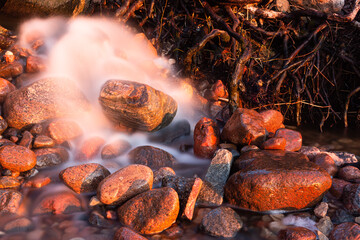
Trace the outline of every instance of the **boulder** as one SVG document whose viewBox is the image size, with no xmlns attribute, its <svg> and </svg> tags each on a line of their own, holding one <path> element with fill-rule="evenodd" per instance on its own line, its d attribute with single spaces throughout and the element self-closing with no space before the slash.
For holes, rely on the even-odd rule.
<svg viewBox="0 0 360 240">
<path fill-rule="evenodd" d="M 262 116 L 264 124 L 264 126 L 269 133 L 275 133 L 276 131 L 277 130 L 282 127 L 284 119 L 283 114 L 282 116 L 281 112 L 274 110 L 267 110 L 260 112 L 261 117 Z"/>
<path fill-rule="evenodd" d="M 108 118 L 113 123 L 124 127 L 149 132 L 158 130 L 170 124 L 176 114 L 177 108 L 177 104 L 174 99 L 166 94 L 155 89 L 145 84 L 130 81 L 118 80 L 108 80 L 103 86 L 100 93 L 99 101 L 104 113 Z"/>
<path fill-rule="evenodd" d="M 154 170 L 157 170 L 163 167 L 172 167 L 176 164 L 176 160 L 174 156 L 167 152 L 159 148 L 154 147 L 150 146 L 139 146 L 129 152 L 129 159 L 131 163 L 136 164 L 140 164 L 145 165 L 149 167 Z"/>
<path fill-rule="evenodd" d="M 273 137 L 280 137 L 285 138 L 286 142 L 285 149 L 287 151 L 298 151 L 301 149 L 302 145 L 302 136 L 300 132 L 293 130 L 283 128 L 279 128 L 275 133 L 275 136 Z"/>
<path fill-rule="evenodd" d="M 17 89 L 16 88 L 11 82 L 10 82 L 3 78 L 0 78 L 0 103 L 2 103 L 4 102 L 7 95 L 11 92 Z"/>
<path fill-rule="evenodd" d="M 220 131 L 215 121 L 209 118 L 203 117 L 196 125 L 194 131 L 194 153 L 197 157 L 204 158 L 212 158 L 219 145 L 220 139 L 219 140 Z"/>
</svg>

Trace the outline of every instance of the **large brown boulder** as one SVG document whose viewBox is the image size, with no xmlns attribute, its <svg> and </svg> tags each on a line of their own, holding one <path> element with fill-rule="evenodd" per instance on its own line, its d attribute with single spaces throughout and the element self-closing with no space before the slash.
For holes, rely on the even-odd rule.
<svg viewBox="0 0 360 240">
<path fill-rule="evenodd" d="M 90 105 L 85 97 L 75 85 L 73 82 L 65 79 L 45 78 L 32 84 L 9 93 L 4 103 L 4 116 L 10 127 L 12 127 L 20 129 L 30 124 L 40 123 L 45 120 L 56 118 L 76 116 L 89 110 L 90 110 Z"/>
<path fill-rule="evenodd" d="M 168 95 L 145 84 L 130 81 L 120 80 L 109 80 L 102 87 L 99 98 L 100 105 L 102 106 L 104 113 L 116 126 L 145 131 L 156 131 L 168 125 L 174 119 L 177 109 L 177 104 L 173 98 Z"/>
<path fill-rule="evenodd" d="M 225 187 L 225 195 L 229 202 L 239 207 L 257 211 L 264 211 L 280 209 L 300 209 L 313 206 L 321 199 L 323 195 L 331 186 L 332 181 L 330 176 L 324 169 L 310 161 L 301 154 L 284 152 L 282 157 L 280 153 L 274 156 L 270 154 L 265 154 L 259 157 L 253 156 L 249 159 L 243 159 L 247 162 L 242 165 L 237 162 L 233 163 L 241 169 L 230 177 Z"/>
</svg>

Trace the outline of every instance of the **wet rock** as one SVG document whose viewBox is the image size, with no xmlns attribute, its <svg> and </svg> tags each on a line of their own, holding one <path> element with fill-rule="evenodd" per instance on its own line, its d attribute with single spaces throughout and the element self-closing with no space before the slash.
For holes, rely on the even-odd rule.
<svg viewBox="0 0 360 240">
<path fill-rule="evenodd" d="M 162 187 L 170 187 L 174 189 L 178 193 L 180 204 L 180 214 L 179 212 L 180 217 L 185 219 L 192 220 L 196 201 L 200 191 L 202 184 L 202 180 L 199 178 L 188 178 L 173 176 L 168 176 L 162 179 Z"/>
<path fill-rule="evenodd" d="M 59 120 L 52 121 L 48 126 L 47 129 L 49 136 L 54 140 L 56 144 L 61 144 L 67 141 L 77 138 L 83 134 L 83 132 L 79 125 L 75 122 L 70 120 L 59 119 Z"/>
<path fill-rule="evenodd" d="M 30 187 L 37 188 L 41 188 L 49 184 L 51 181 L 50 177 L 46 176 L 45 176 L 38 175 L 33 178 L 29 179 L 26 183 L 24 183 L 23 187 Z"/>
<path fill-rule="evenodd" d="M 15 145 L 15 143 L 7 139 L 0 139 L 0 147 L 6 146 L 9 145 Z"/>
<path fill-rule="evenodd" d="M 42 72 L 46 70 L 46 67 L 43 61 L 43 59 L 37 56 L 30 56 L 27 58 L 26 65 L 26 72 L 29 73 L 35 73 Z"/>
<path fill-rule="evenodd" d="M 33 136 L 29 131 L 25 131 L 22 133 L 22 137 L 19 143 L 18 144 L 18 145 L 31 149 L 32 147 Z"/>
<path fill-rule="evenodd" d="M 318 165 L 322 167 L 324 169 L 332 176 L 333 176 L 337 173 L 338 169 L 334 161 L 328 154 L 324 153 L 319 153 L 321 154 L 317 154 L 313 159 L 313 162 Z"/>
<path fill-rule="evenodd" d="M 328 154 L 332 157 L 335 162 L 337 166 L 341 166 L 345 164 L 358 163 L 358 161 L 359 161 L 355 155 L 355 154 L 344 152 L 329 152 L 326 154 Z"/>
<path fill-rule="evenodd" d="M 156 171 L 154 171 L 154 185 L 159 183 L 161 184 L 163 178 L 165 178 L 167 176 L 174 176 L 176 175 L 175 171 L 171 168 L 167 167 L 163 167 Z"/>
<path fill-rule="evenodd" d="M 186 120 L 179 120 L 181 121 L 173 122 L 172 124 L 165 128 L 151 134 L 149 140 L 153 142 L 159 142 L 167 144 L 169 144 L 184 136 L 190 135 L 191 130 L 190 127 L 190 123 Z"/>
<path fill-rule="evenodd" d="M 8 126 L 7 122 L 4 120 L 2 116 L 0 116 L 0 134 L 1 134 L 5 131 Z"/>
<path fill-rule="evenodd" d="M 298 151 L 301 153 L 305 155 L 306 155 L 312 162 L 316 155 L 317 155 L 321 153 L 320 149 L 316 148 L 318 147 L 308 146 L 302 146 L 300 150 Z"/>
<path fill-rule="evenodd" d="M 12 62 L 14 63 L 8 63 L 0 65 L 0 78 L 4 78 L 6 79 L 10 78 L 15 77 L 23 73 L 23 67 L 21 63 L 17 62 Z"/>
<path fill-rule="evenodd" d="M 200 192 L 197 202 L 197 204 L 204 205 L 217 206 L 221 205 L 223 201 L 224 189 L 225 184 L 229 176 L 232 163 L 232 153 L 225 149 L 219 149 L 215 154 L 214 158 L 213 158 L 205 176 L 205 180 Z"/>
<path fill-rule="evenodd" d="M 3 78 L 0 78 L 0 103 L 2 103 L 4 102 L 7 95 L 11 92 L 17 89 L 16 88 L 11 82 L 10 82 Z"/>
<path fill-rule="evenodd" d="M 263 119 L 259 113 L 254 110 L 246 109 L 242 108 L 238 108 L 227 122 L 225 125 L 221 134 L 221 138 L 225 141 L 231 142 L 235 144 L 250 145 L 250 144 L 257 145 L 261 145 L 265 139 L 265 129 Z"/>
<path fill-rule="evenodd" d="M 211 89 L 206 90 L 204 96 L 205 94 L 205 98 L 209 99 L 207 100 L 218 101 L 219 99 L 220 98 L 228 98 L 228 94 L 226 86 L 225 86 L 221 80 L 217 80 L 212 86 Z"/>
<path fill-rule="evenodd" d="M 360 184 L 349 184 L 344 187 L 343 193 L 343 197 L 342 197 L 344 205 L 347 210 L 353 214 L 360 214 Z"/>
<path fill-rule="evenodd" d="M 32 84 L 9 93 L 4 103 L 4 117 L 10 126 L 16 128 L 20 129 L 28 125 L 39 123 L 45 120 L 64 117 L 74 116 L 78 116 L 89 110 L 90 110 L 90 105 L 84 96 L 72 81 L 64 79 L 56 79 L 46 78 L 38 81 Z"/>
<path fill-rule="evenodd" d="M 110 221 L 105 218 L 101 213 L 95 210 L 90 213 L 89 219 L 89 223 L 93 225 L 93 226 L 104 227 L 111 227 L 111 225 Z"/>
<path fill-rule="evenodd" d="M 135 232 L 129 228 L 125 227 L 122 227 L 116 231 L 114 238 L 114 240 L 145 240 L 148 239 Z"/>
<path fill-rule="evenodd" d="M 19 187 L 21 183 L 20 182 L 18 179 L 10 176 L 1 176 L 0 179 L 0 189 L 16 188 Z"/>
<path fill-rule="evenodd" d="M 261 149 L 255 145 L 248 145 L 243 147 L 242 147 L 240 151 L 242 152 L 240 153 L 244 153 L 250 151 L 256 151 Z"/>
<path fill-rule="evenodd" d="M 360 169 L 356 168 L 358 167 L 350 166 L 345 166 L 340 169 L 338 173 L 338 178 L 342 179 L 346 181 L 353 182 L 360 182 Z"/>
<path fill-rule="evenodd" d="M 8 51 L 7 50 L 3 56 L 4 59 L 6 63 L 11 63 L 15 61 L 15 55 L 12 53 L 14 52 Z"/>
<path fill-rule="evenodd" d="M 16 172 L 24 172 L 29 170 L 36 166 L 36 156 L 34 152 L 25 147 L 20 146 L 16 145 L 9 145 L 2 147 L 0 150 L 0 163 L 2 167 L 11 171 Z"/>
<path fill-rule="evenodd" d="M 263 149 L 268 150 L 285 150 L 286 143 L 286 139 L 281 137 L 276 137 L 266 140 L 263 144 Z"/>
<path fill-rule="evenodd" d="M 347 223 L 343 223 L 336 226 L 330 234 L 329 239 L 332 240 L 359 240 L 360 238 L 360 225 L 350 222 L 345 222 Z"/>
<path fill-rule="evenodd" d="M 310 230 L 306 228 L 302 227 L 289 227 L 285 229 L 280 231 L 278 235 L 279 239 L 280 240 L 316 240 L 316 234 L 314 233 Z"/>
<path fill-rule="evenodd" d="M 149 167 L 154 170 L 158 170 L 162 167 L 172 167 L 176 164 L 176 160 L 174 156 L 163 150 L 155 147 L 149 146 L 139 146 L 129 152 L 129 159 L 131 163 L 136 164 L 140 164 L 145 165 Z"/>
<path fill-rule="evenodd" d="M 36 164 L 36 168 L 39 169 L 43 168 L 56 166 L 63 163 L 67 162 L 69 158 L 69 154 L 67 150 L 65 148 L 59 147 L 56 147 L 52 148 L 47 148 L 35 149 L 34 152 L 36 156 L 37 161 Z"/>
<path fill-rule="evenodd" d="M 170 227 L 175 222 L 179 212 L 179 200 L 178 195 L 174 189 L 166 187 L 166 188 L 155 189 L 141 194 L 131 199 L 121 206 L 118 210 L 119 221 L 123 224 L 137 231 L 142 234 L 152 234 L 160 232 Z"/>
<path fill-rule="evenodd" d="M 109 205 L 118 205 L 139 194 L 148 190 L 152 189 L 153 179 L 153 174 L 152 170 L 148 167 L 143 165 L 130 165 L 115 172 L 102 180 L 98 187 L 97 194 L 98 199 L 103 203 Z"/>
<path fill-rule="evenodd" d="M 342 208 L 338 209 L 337 209 L 333 215 L 331 217 L 332 222 L 335 224 L 340 224 L 346 222 L 354 222 L 355 218 L 356 217 L 352 216 L 350 212 L 344 209 L 340 209 Z"/>
<path fill-rule="evenodd" d="M 334 197 L 338 199 L 341 198 L 345 186 L 351 184 L 351 183 L 341 179 L 335 178 L 333 178 L 332 181 L 332 185 L 329 191 Z"/>
<path fill-rule="evenodd" d="M 29 219 L 25 217 L 20 217 L 22 218 L 18 218 L 5 224 L 3 228 L 5 232 L 9 233 L 22 232 L 26 232 L 30 231 L 34 229 L 34 225 L 30 218 Z"/>
<path fill-rule="evenodd" d="M 55 143 L 53 139 L 47 136 L 43 135 L 39 135 L 35 137 L 33 144 L 33 148 L 49 148 L 54 147 Z"/>
<path fill-rule="evenodd" d="M 96 190 L 99 184 L 102 180 L 110 174 L 110 173 L 106 168 L 99 164 L 93 163 L 88 164 L 84 164 L 67 168 L 61 171 L 59 174 L 60 179 L 70 188 L 77 193 L 81 193 L 97 191 Z"/>
<path fill-rule="evenodd" d="M 329 207 L 327 203 L 325 202 L 321 202 L 314 210 L 314 214 L 319 218 L 324 218 L 326 215 Z"/>
<path fill-rule="evenodd" d="M 277 130 L 274 137 L 282 137 L 286 139 L 286 143 L 285 150 L 288 151 L 298 151 L 301 149 L 302 143 L 302 138 L 301 133 L 300 133 L 297 131 L 283 128 Z"/>
<path fill-rule="evenodd" d="M 238 214 L 232 209 L 228 207 L 219 207 L 209 212 L 203 219 L 200 227 L 203 231 L 212 236 L 219 237 L 229 238 L 234 237 L 237 233 L 242 227 L 243 223 Z"/>
<path fill-rule="evenodd" d="M 101 158 L 105 160 L 112 159 L 122 155 L 129 150 L 130 150 L 131 146 L 130 143 L 125 140 L 120 139 L 104 146 L 101 152 Z"/>
<path fill-rule="evenodd" d="M 196 125 L 194 131 L 194 153 L 197 157 L 204 158 L 212 158 L 219 145 L 219 137 L 220 131 L 216 123 L 216 122 L 209 118 L 203 117 Z"/>
<path fill-rule="evenodd" d="M 100 93 L 99 102 L 103 109 L 105 115 L 115 124 L 119 124 L 125 126 L 125 127 L 149 132 L 158 130 L 170 124 L 176 113 L 177 107 L 176 101 L 166 94 L 159 91 L 145 84 L 128 81 L 118 80 L 108 80 L 103 86 Z"/>
<path fill-rule="evenodd" d="M 59 214 L 71 214 L 71 213 L 83 211 L 83 208 L 81 200 L 74 194 L 69 192 L 57 192 L 55 193 L 49 194 L 41 200 L 37 200 L 36 203 L 38 203 L 35 207 L 33 211 L 34 215 L 51 213 L 56 215 Z"/>
<path fill-rule="evenodd" d="M 265 129 L 270 133 L 275 133 L 278 129 L 282 127 L 283 125 L 284 118 L 280 111 L 273 110 L 267 110 L 260 112 L 261 117 L 262 116 Z"/>
<path fill-rule="evenodd" d="M 323 195 L 331 186 L 331 177 L 325 170 L 310 161 L 302 154 L 279 151 L 271 150 L 273 151 L 248 152 L 259 156 L 249 158 L 237 159 L 234 164 L 234 168 L 239 171 L 233 174 L 226 183 L 225 190 L 225 195 L 230 203 L 240 207 L 258 211 L 263 211 L 279 209 L 300 209 L 314 205 L 321 199 Z"/>
<path fill-rule="evenodd" d="M 88 160 L 92 159 L 99 153 L 102 146 L 104 145 L 105 141 L 103 138 L 99 137 L 93 137 L 88 139 L 87 139 L 81 144 L 80 148 L 77 152 L 75 158 L 77 160 Z"/>
<path fill-rule="evenodd" d="M 328 236 L 331 231 L 333 228 L 333 224 L 330 218 L 331 217 L 326 216 L 326 217 L 321 218 L 317 224 L 316 225 L 316 226 L 319 230 L 321 232 L 327 236 Z"/>
<path fill-rule="evenodd" d="M 5 214 L 16 214 L 20 206 L 23 196 L 20 192 L 13 190 L 0 190 L 0 215 Z"/>
</svg>

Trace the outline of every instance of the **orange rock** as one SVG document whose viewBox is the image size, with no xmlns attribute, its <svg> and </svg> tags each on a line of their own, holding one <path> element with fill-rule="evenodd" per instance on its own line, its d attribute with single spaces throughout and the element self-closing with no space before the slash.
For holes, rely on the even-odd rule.
<svg viewBox="0 0 360 240">
<path fill-rule="evenodd" d="M 0 103 L 2 103 L 4 102 L 7 95 L 8 94 L 13 91 L 16 90 L 16 87 L 10 82 L 3 78 L 0 78 Z"/>
<path fill-rule="evenodd" d="M 194 131 L 194 153 L 197 157 L 204 158 L 212 158 L 214 154 L 218 147 L 220 139 L 219 138 L 220 132 L 216 122 L 211 119 L 204 117 L 196 124 Z"/>
<path fill-rule="evenodd" d="M 48 148 L 54 147 L 55 143 L 53 139 L 47 136 L 43 135 L 39 135 L 35 137 L 33 145 L 34 148 L 45 148 L 50 147 Z"/>
<path fill-rule="evenodd" d="M 52 148 L 46 148 L 34 149 L 34 152 L 36 155 L 37 160 L 36 167 L 38 169 L 55 166 L 61 164 L 69 160 L 69 154 L 65 148 L 61 147 L 54 147 Z"/>
<path fill-rule="evenodd" d="M 116 157 L 120 156 L 130 149 L 131 147 L 130 143 L 124 140 L 120 139 L 104 146 L 101 152 L 101 158 L 105 160 L 110 159 L 116 158 Z"/>
<path fill-rule="evenodd" d="M 314 233 L 310 230 L 306 228 L 302 227 L 291 227 L 293 226 L 289 227 L 280 231 L 279 232 L 278 234 L 279 240 L 295 240 L 293 239 L 300 240 L 316 240 L 316 234 Z"/>
<path fill-rule="evenodd" d="M 302 145 L 302 136 L 300 132 L 293 130 L 283 128 L 279 128 L 275 133 L 275 136 L 273 137 L 282 137 L 286 139 L 286 143 L 285 150 L 288 151 L 298 151 L 301 149 Z"/>
<path fill-rule="evenodd" d="M 4 64 L 0 65 L 0 78 L 4 78 L 9 79 L 7 78 L 15 77 L 23 73 L 23 68 L 22 64 L 16 61 L 15 62 L 9 63 Z"/>
<path fill-rule="evenodd" d="M 102 146 L 104 145 L 105 141 L 103 138 L 99 137 L 91 137 L 93 138 L 86 139 L 82 144 L 76 155 L 75 159 L 80 160 L 88 160 L 92 159 L 99 153 Z"/>
<path fill-rule="evenodd" d="M 51 182 L 51 180 L 50 178 L 46 176 L 42 176 L 36 175 L 36 177 L 30 179 L 22 186 L 26 187 L 41 188 L 47 185 Z"/>
<path fill-rule="evenodd" d="M 36 156 L 34 152 L 25 147 L 20 146 L 16 145 L 9 145 L 2 147 L 0 150 L 0 163 L 2 167 L 11 171 L 18 172 L 22 172 L 27 171 L 33 168 L 36 164 Z"/>
<path fill-rule="evenodd" d="M 264 124 L 264 126 L 269 133 L 275 133 L 277 129 L 282 128 L 283 126 L 284 117 L 283 116 L 281 113 L 281 112 L 274 110 L 267 110 L 260 112 L 261 117 L 262 116 Z"/>
<path fill-rule="evenodd" d="M 66 141 L 72 140 L 82 135 L 83 133 L 82 129 L 80 127 L 76 122 L 69 120 L 60 119 L 54 121 L 49 124 L 47 129 L 48 131 L 49 136 L 54 140 L 56 144 L 61 144 Z"/>
<path fill-rule="evenodd" d="M 3 214 L 9 214 L 9 213 L 13 214 L 17 214 L 21 203 L 22 202 L 23 196 L 20 192 L 13 190 L 0 190 L 0 215 Z"/>
<path fill-rule="evenodd" d="M 15 188 L 19 187 L 21 183 L 20 182 L 19 180 L 13 177 L 9 176 L 1 176 L 0 179 L 0 189 L 9 188 Z"/>
<path fill-rule="evenodd" d="M 36 73 L 45 71 L 46 67 L 44 63 L 42 58 L 35 56 L 30 56 L 27 58 L 26 65 L 26 72 L 29 73 Z"/>
<path fill-rule="evenodd" d="M 216 101 L 220 98 L 228 98 L 228 94 L 226 86 L 225 86 L 221 80 L 218 80 L 212 85 L 211 90 L 210 90 L 205 93 L 205 96 L 207 99 Z"/>
<path fill-rule="evenodd" d="M 285 150 L 286 142 L 285 138 L 279 137 L 274 137 L 269 139 L 263 143 L 263 149 L 268 150 Z"/>
<path fill-rule="evenodd" d="M 122 227 L 116 231 L 114 238 L 114 240 L 146 240 L 148 239 L 142 236 L 130 229 L 125 227 Z"/>
</svg>

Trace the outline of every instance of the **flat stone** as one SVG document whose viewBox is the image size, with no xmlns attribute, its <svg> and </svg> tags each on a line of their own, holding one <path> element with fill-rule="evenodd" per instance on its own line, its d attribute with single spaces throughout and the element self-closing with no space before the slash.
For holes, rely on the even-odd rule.
<svg viewBox="0 0 360 240">
<path fill-rule="evenodd" d="M 129 228 L 125 227 L 120 227 L 116 232 L 114 238 L 114 240 L 146 240 L 148 239 L 144 237 L 134 231 Z"/>
<path fill-rule="evenodd" d="M 261 117 L 262 116 L 264 124 L 264 126 L 269 133 L 275 133 L 276 131 L 277 130 L 282 127 L 284 119 L 284 116 L 279 111 L 275 110 L 267 110 L 260 112 Z"/>
<path fill-rule="evenodd" d="M 100 182 L 106 177 L 111 174 L 106 168 L 99 164 L 93 163 L 89 164 L 84 164 L 67 168 L 61 171 L 59 174 L 60 179 L 70 188 L 77 193 L 94 192 L 97 188 Z"/>
<path fill-rule="evenodd" d="M 33 145 L 33 148 L 49 148 L 54 147 L 55 143 L 53 139 L 47 136 L 43 135 L 39 135 L 35 137 Z"/>
<path fill-rule="evenodd" d="M 276 137 L 266 140 L 263 144 L 263 149 L 268 150 L 285 150 L 286 144 L 286 139 L 281 137 Z"/>
<path fill-rule="evenodd" d="M 21 182 L 16 178 L 9 176 L 1 176 L 0 179 L 0 189 L 17 188 L 20 186 Z"/>
<path fill-rule="evenodd" d="M 53 121 L 48 125 L 47 129 L 49 136 L 54 140 L 56 144 L 61 144 L 65 142 L 66 141 L 72 140 L 79 137 L 83 134 L 83 132 L 79 125 L 75 122 L 70 120 L 60 119 L 58 120 Z"/>
<path fill-rule="evenodd" d="M 343 223 L 336 226 L 330 234 L 329 239 L 332 240 L 359 240 L 360 238 L 360 225 L 350 222 L 345 222 L 347 223 Z"/>
<path fill-rule="evenodd" d="M 0 215 L 5 214 L 16 214 L 19 208 L 23 198 L 23 196 L 19 191 L 11 190 L 0 190 Z"/>
<path fill-rule="evenodd" d="M 11 171 L 16 172 L 24 172 L 29 170 L 36 166 L 36 156 L 34 152 L 25 147 L 20 146 L 16 145 L 9 145 L 2 147 L 0 150 L 0 163 L 2 167 Z"/>
<path fill-rule="evenodd" d="M 10 82 L 3 78 L 0 78 L 0 103 L 2 103 L 4 102 L 7 95 L 11 92 L 17 89 L 16 88 L 11 82 Z"/>
<path fill-rule="evenodd" d="M 306 228 L 302 227 L 289 227 L 285 229 L 280 231 L 278 235 L 279 236 L 279 240 L 316 240 L 316 234 L 314 233 L 310 230 Z"/>
<path fill-rule="evenodd" d="M 343 193 L 342 197 L 343 203 L 345 207 L 350 213 L 355 214 L 360 214 L 360 184 L 349 184 L 344 187 Z"/>
<path fill-rule="evenodd" d="M 176 160 L 174 156 L 167 152 L 159 148 L 154 147 L 150 146 L 139 146 L 129 152 L 129 159 L 131 163 L 136 164 L 140 164 L 145 165 L 149 167 L 154 170 L 158 170 L 162 167 L 172 167 L 176 164 Z"/>
<path fill-rule="evenodd" d="M 25 217 L 21 217 L 7 223 L 3 228 L 5 232 L 9 233 L 26 232 L 30 231 L 34 229 L 34 225 L 31 219 Z"/>
<path fill-rule="evenodd" d="M 178 195 L 174 189 L 168 187 L 156 189 L 142 193 L 131 199 L 121 206 L 118 210 L 119 221 L 123 224 L 133 229 L 142 234 L 152 234 L 161 232 L 171 226 L 176 221 L 179 211 L 179 200 Z"/>
<path fill-rule="evenodd" d="M 69 158 L 69 154 L 67 150 L 65 148 L 61 147 L 54 147 L 52 148 L 48 148 L 34 149 L 34 152 L 36 156 L 36 168 L 38 169 L 56 166 L 63 163 L 67 162 Z"/>
<path fill-rule="evenodd" d="M 330 218 L 331 217 L 326 216 L 322 218 L 319 221 L 316 225 L 316 226 L 319 230 L 321 232 L 327 236 L 328 236 L 331 231 L 333 228 L 333 224 Z"/>
<path fill-rule="evenodd" d="M 25 182 L 23 186 L 26 187 L 41 188 L 47 185 L 52 181 L 50 177 L 46 176 L 36 175 L 35 177 L 30 179 L 26 182 Z"/>
<path fill-rule="evenodd" d="M 118 205 L 139 194 L 148 190 L 152 189 L 153 179 L 153 174 L 152 170 L 148 167 L 143 165 L 130 165 L 115 172 L 102 180 L 98 187 L 97 194 L 98 199 L 103 203 L 109 205 Z"/>
<path fill-rule="evenodd" d="M 209 118 L 203 117 L 196 125 L 194 131 L 194 152 L 195 156 L 202 158 L 212 158 L 214 154 L 218 147 L 220 141 L 219 134 L 220 136 L 220 131 L 215 121 Z"/>
<path fill-rule="evenodd" d="M 338 173 L 338 178 L 342 179 L 346 181 L 352 182 L 356 182 L 356 183 L 360 182 L 360 169 L 356 168 L 358 167 L 350 166 L 346 166 L 341 168 L 340 169 Z"/>
<path fill-rule="evenodd" d="M 324 218 L 326 215 L 329 207 L 327 203 L 325 202 L 321 202 L 314 210 L 314 214 L 319 218 Z"/>
<path fill-rule="evenodd" d="M 288 151 L 298 151 L 301 149 L 302 145 L 302 136 L 300 132 L 293 130 L 283 128 L 276 130 L 274 138 L 275 137 L 280 137 L 285 138 L 286 142 L 285 150 Z"/>
<path fill-rule="evenodd" d="M 101 158 L 105 160 L 112 159 L 113 159 L 122 155 L 132 148 L 131 147 L 130 143 L 125 140 L 119 139 L 104 146 L 101 151 Z"/>
<path fill-rule="evenodd" d="M 88 139 L 87 139 L 82 143 L 75 156 L 75 159 L 78 160 L 90 160 L 96 157 L 96 156 L 100 151 L 102 146 L 104 145 L 105 141 L 102 137 L 92 137 Z"/>
</svg>

